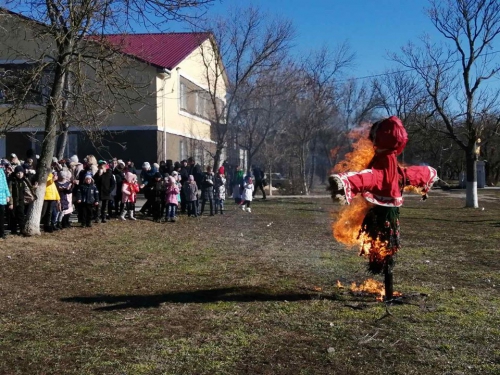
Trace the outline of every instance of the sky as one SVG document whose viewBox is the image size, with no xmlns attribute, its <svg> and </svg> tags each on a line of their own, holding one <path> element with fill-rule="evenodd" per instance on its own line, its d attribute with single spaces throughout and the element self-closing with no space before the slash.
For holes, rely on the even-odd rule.
<svg viewBox="0 0 500 375">
<path fill-rule="evenodd" d="M 428 0 L 242 0 L 216 0 L 207 11 L 207 15 L 222 14 L 237 3 L 241 7 L 255 5 L 270 15 L 278 15 L 288 19 L 292 22 L 296 30 L 294 52 L 298 54 L 303 53 L 326 46 L 333 48 L 340 43 L 347 41 L 352 50 L 356 55 L 355 66 L 348 72 L 351 77 L 362 77 L 374 74 L 383 73 L 386 68 L 400 66 L 388 60 L 386 52 L 398 52 L 402 46 L 426 33 L 434 39 L 440 36 L 423 10 L 428 6 Z"/>
</svg>

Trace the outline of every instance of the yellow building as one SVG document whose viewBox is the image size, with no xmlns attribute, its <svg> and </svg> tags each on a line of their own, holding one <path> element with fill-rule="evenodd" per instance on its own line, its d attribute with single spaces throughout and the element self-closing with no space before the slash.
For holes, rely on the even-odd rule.
<svg viewBox="0 0 500 375">
<path fill-rule="evenodd" d="M 214 100 L 219 111 L 223 111 L 227 85 L 227 80 L 220 61 L 213 48 L 215 43 L 210 33 L 162 33 L 150 34 L 105 35 L 106 41 L 130 61 L 126 69 L 126 75 L 141 82 L 141 90 L 136 90 L 141 99 L 136 102 L 122 101 L 115 110 L 97 130 L 104 132 L 97 143 L 92 136 L 92 130 L 71 126 L 65 156 L 76 154 L 81 158 L 89 153 L 107 159 L 111 157 L 134 160 L 138 165 L 144 161 L 156 162 L 169 159 L 177 162 L 192 155 L 200 164 L 211 164 L 210 154 L 215 148 L 212 125 L 214 118 Z M 45 50 L 50 51 L 50 40 L 41 41 L 27 28 L 20 28 L 15 23 L 26 19 L 11 12 L 2 12 L 0 22 L 4 30 L 10 27 L 19 31 L 4 38 L 0 37 L 0 86 L 0 90 L 7 89 L 1 74 L 32 63 L 40 54 L 40 45 L 44 45 Z M 41 94 L 35 103 L 24 111 L 39 111 L 42 115 L 27 121 L 14 128 L 4 129 L 4 137 L 0 138 L 0 158 L 14 152 L 22 159 L 26 150 L 31 149 L 38 153 L 43 133 L 44 98 Z M 0 95 L 0 107 L 9 107 L 9 96 L 3 90 Z M 32 22 L 29 27 L 44 27 Z M 23 118 L 29 118 L 25 113 Z"/>
</svg>

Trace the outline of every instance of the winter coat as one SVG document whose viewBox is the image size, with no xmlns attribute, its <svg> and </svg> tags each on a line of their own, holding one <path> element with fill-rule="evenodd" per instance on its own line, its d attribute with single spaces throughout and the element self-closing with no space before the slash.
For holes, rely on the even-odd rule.
<svg viewBox="0 0 500 375">
<path fill-rule="evenodd" d="M 166 203 L 169 204 L 173 204 L 178 205 L 177 195 L 179 194 L 179 190 L 178 186 L 174 183 L 174 184 L 168 186 L 166 192 Z"/>
<path fill-rule="evenodd" d="M 214 197 L 215 199 L 224 200 L 226 199 L 226 189 L 225 185 L 226 181 L 225 177 L 222 175 L 216 175 L 214 179 Z"/>
<path fill-rule="evenodd" d="M 201 189 L 202 185 L 203 175 L 204 175 L 199 164 L 195 164 L 188 167 L 188 176 L 192 174 L 194 178 L 198 187 L 198 189 Z"/>
<path fill-rule="evenodd" d="M 195 201 L 197 200 L 197 196 L 198 190 L 196 183 L 194 181 L 191 183 L 188 181 L 184 183 L 183 188 L 184 193 L 186 198 L 186 201 Z"/>
<path fill-rule="evenodd" d="M 179 172 L 180 177 L 181 175 L 181 182 L 183 185 L 188 181 L 189 175 L 188 169 L 185 167 L 181 167 L 181 168 Z"/>
<path fill-rule="evenodd" d="M 135 182 L 131 183 L 127 181 L 125 181 L 122 185 L 122 202 L 125 203 L 129 202 L 134 203 L 136 202 L 137 194 L 140 190 L 139 185 Z"/>
<path fill-rule="evenodd" d="M 166 191 L 167 187 L 166 186 L 165 181 L 161 180 L 159 181 L 155 181 L 151 183 L 152 187 L 152 191 L 151 195 L 153 199 L 154 198 L 155 202 L 165 202 Z"/>
<path fill-rule="evenodd" d="M 15 207 L 20 206 L 24 206 L 25 202 L 25 192 L 27 187 L 24 176 L 21 180 L 12 176 L 8 183 L 10 193 L 11 197 L 10 203 Z"/>
<path fill-rule="evenodd" d="M 44 200 L 53 201 L 59 201 L 60 199 L 59 193 L 56 186 L 55 181 L 54 174 L 50 173 L 47 178 L 47 182 Z"/>
<path fill-rule="evenodd" d="M 81 203 L 86 204 L 94 204 L 99 201 L 99 193 L 97 188 L 93 183 L 89 184 L 85 184 L 79 185 L 79 186 L 77 190 L 77 201 L 81 201 Z"/>
<path fill-rule="evenodd" d="M 7 205 L 7 198 L 10 198 L 11 196 L 8 186 L 6 176 L 4 170 L 0 168 L 0 205 Z"/>
<path fill-rule="evenodd" d="M 100 200 L 108 200 L 112 198 L 111 193 L 115 186 L 115 181 L 112 173 L 109 169 L 105 171 L 99 176 L 99 170 L 94 176 L 95 184 L 100 194 Z"/>
<path fill-rule="evenodd" d="M 122 194 L 122 190 L 121 192 L 122 186 L 122 185 L 125 179 L 125 175 L 123 169 L 116 168 L 113 170 L 114 178 L 115 176 L 116 190 L 116 195 L 121 201 Z"/>
<path fill-rule="evenodd" d="M 250 183 L 244 182 L 243 186 L 243 190 L 242 199 L 245 201 L 252 201 L 253 195 L 254 186 L 253 183 Z"/>
<path fill-rule="evenodd" d="M 72 201 L 72 193 L 73 187 L 71 182 L 69 181 L 57 181 L 56 184 L 57 187 L 59 192 L 61 205 L 61 209 L 63 212 L 63 214 L 70 214 L 73 212 Z"/>
<path fill-rule="evenodd" d="M 204 200 L 208 200 L 213 199 L 214 195 L 214 177 L 212 173 L 204 173 L 203 176 L 201 187 L 201 199 Z"/>
</svg>

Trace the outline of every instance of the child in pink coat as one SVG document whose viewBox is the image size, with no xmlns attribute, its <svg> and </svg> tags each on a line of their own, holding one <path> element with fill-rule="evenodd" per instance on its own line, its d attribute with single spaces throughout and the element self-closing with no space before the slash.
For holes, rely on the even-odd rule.
<svg viewBox="0 0 500 375">
<path fill-rule="evenodd" d="M 179 193 L 179 188 L 176 181 L 174 177 L 170 176 L 167 181 L 166 198 L 167 209 L 166 216 L 166 222 L 170 221 L 174 222 L 176 221 L 175 216 L 176 209 L 178 205 L 178 200 L 177 196 Z"/>
</svg>

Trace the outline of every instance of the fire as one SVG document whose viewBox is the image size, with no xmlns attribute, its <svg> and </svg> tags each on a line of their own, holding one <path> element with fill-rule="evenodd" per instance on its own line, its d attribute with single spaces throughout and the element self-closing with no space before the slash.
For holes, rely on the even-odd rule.
<svg viewBox="0 0 500 375">
<path fill-rule="evenodd" d="M 386 241 L 381 241 L 378 237 L 375 239 L 371 238 L 367 233 L 361 232 L 359 236 L 360 248 L 360 256 L 364 256 L 369 258 L 369 262 L 372 263 L 383 264 L 384 260 L 387 256 L 391 256 L 395 254 L 398 248 L 387 248 L 388 242 Z"/>
<path fill-rule="evenodd" d="M 353 246 L 359 243 L 358 235 L 364 218 L 371 206 L 366 200 L 360 197 L 356 197 L 351 203 L 352 204 L 343 207 L 340 211 L 337 219 L 333 225 L 333 232 L 336 240 L 348 246 Z"/>
<path fill-rule="evenodd" d="M 351 293 L 356 294 L 371 294 L 376 295 L 377 301 L 383 301 L 385 297 L 385 289 L 383 283 L 373 279 L 368 279 L 364 281 L 358 286 L 355 282 L 352 282 L 349 289 Z M 393 292 L 393 297 L 403 296 L 400 292 Z M 344 288 L 340 281 L 337 281 L 337 288 Z"/>
<path fill-rule="evenodd" d="M 375 153 L 372 142 L 368 138 L 369 128 L 366 126 L 360 129 L 355 129 L 348 134 L 348 138 L 354 141 L 352 145 L 353 151 L 345 155 L 344 160 L 336 164 L 333 170 L 334 173 L 363 170 L 367 168 Z"/>
<path fill-rule="evenodd" d="M 406 192 L 418 194 L 422 195 L 422 188 L 409 185 L 408 185 L 404 187 L 404 192 Z"/>
</svg>

